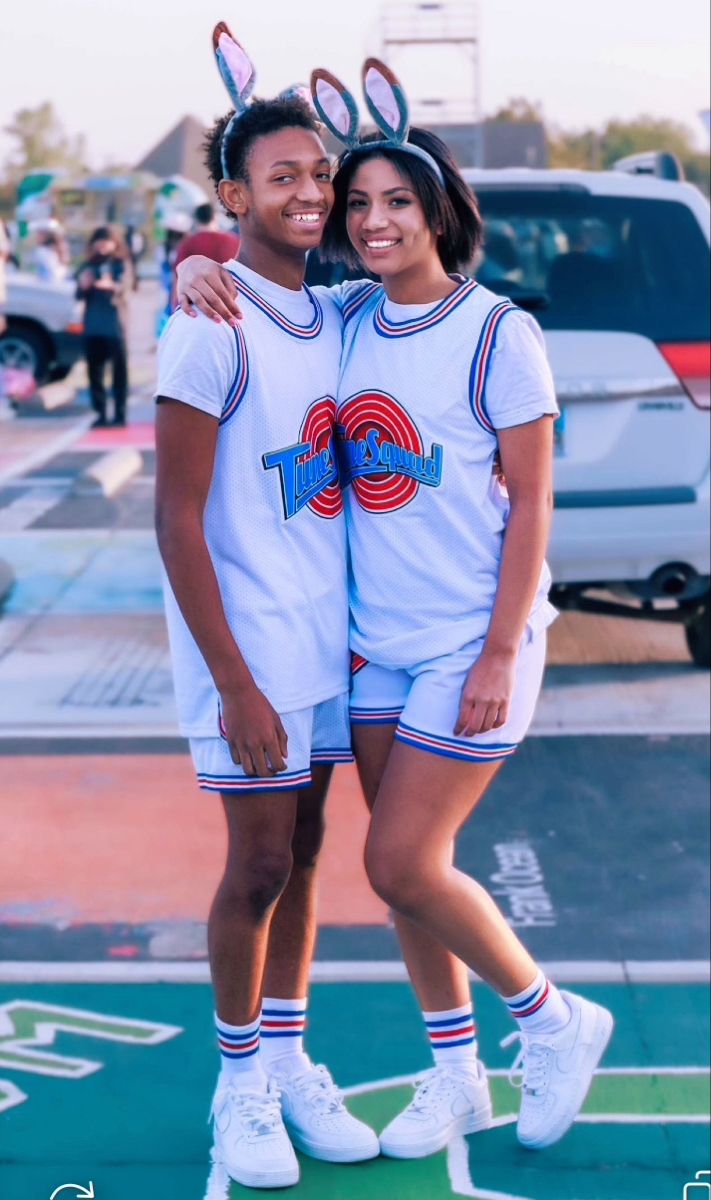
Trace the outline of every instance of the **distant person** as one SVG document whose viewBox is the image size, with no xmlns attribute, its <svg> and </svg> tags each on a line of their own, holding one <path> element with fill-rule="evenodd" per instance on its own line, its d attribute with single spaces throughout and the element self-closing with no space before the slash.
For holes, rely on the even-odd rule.
<svg viewBox="0 0 711 1200">
<path fill-rule="evenodd" d="M 139 283 L 138 268 L 138 264 L 146 249 L 146 238 L 142 231 L 131 224 L 128 224 L 125 229 L 124 238 L 132 269 L 132 287 L 134 291 L 138 290 Z"/>
<path fill-rule="evenodd" d="M 10 240 L 5 223 L 0 218 L 0 337 L 4 333 L 7 325 L 6 318 L 4 314 L 7 298 L 6 275 L 6 264 L 11 255 L 10 248 Z"/>
<path fill-rule="evenodd" d="M 175 278 L 175 263 L 177 250 L 181 242 L 190 231 L 191 221 L 186 213 L 178 211 L 168 215 L 164 223 L 163 238 L 157 249 L 160 282 L 164 292 L 164 304 L 157 315 L 156 337 L 160 337 L 176 305 L 174 290 Z"/>
<path fill-rule="evenodd" d="M 43 281 L 52 283 L 64 281 L 69 275 L 66 244 L 61 236 L 52 229 L 39 229 L 37 236 L 37 243 L 31 257 L 31 264 L 38 278 Z"/>
<path fill-rule="evenodd" d="M 179 242 L 173 263 L 174 271 L 185 258 L 195 254 L 200 254 L 220 264 L 238 257 L 240 242 L 239 236 L 236 232 L 222 231 L 218 228 L 214 207 L 207 202 L 197 206 L 194 212 L 195 229 Z M 175 293 L 173 288 L 173 299 L 175 304 Z"/>
<path fill-rule="evenodd" d="M 126 343 L 127 321 L 126 291 L 130 283 L 130 268 L 127 261 L 127 251 L 121 237 L 109 226 L 101 226 L 94 231 L 88 245 L 88 257 L 77 272 L 77 296 L 85 302 L 84 331 L 91 401 L 97 416 L 93 427 L 105 427 L 107 423 L 106 407 L 105 372 L 107 363 L 111 362 L 114 408 L 113 426 L 126 425 L 126 406 L 128 387 L 127 347 Z"/>
<path fill-rule="evenodd" d="M 4 222 L 0 218 L 0 338 L 7 329 L 7 322 L 4 314 L 7 301 L 6 272 L 6 263 L 10 256 L 10 242 Z M 0 364 L 0 418 L 6 406 L 5 401 L 4 370 Z"/>
</svg>

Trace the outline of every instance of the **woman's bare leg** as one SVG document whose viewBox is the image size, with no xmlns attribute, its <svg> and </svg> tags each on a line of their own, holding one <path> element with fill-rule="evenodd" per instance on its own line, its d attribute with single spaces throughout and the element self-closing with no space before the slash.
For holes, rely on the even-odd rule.
<svg viewBox="0 0 711 1200">
<path fill-rule="evenodd" d="M 453 865 L 452 847 L 455 836 L 488 787 L 500 764 L 496 763 L 471 763 L 437 755 L 393 742 L 376 797 L 366 849 L 366 868 L 375 891 L 413 926 L 430 936 L 430 944 L 442 946 L 477 972 L 502 996 L 513 996 L 528 987 L 537 974 L 536 965 L 485 889 Z"/>
<path fill-rule="evenodd" d="M 426 1012 L 440 1012 L 461 1007 L 471 1002 L 471 994 L 467 966 L 426 930 L 395 911 L 394 920 L 405 963 L 422 1010 Z M 395 724 L 371 725 L 356 725 L 352 727 L 354 749 L 360 779 L 368 807 L 372 812 L 391 750 L 394 745 Z M 453 858 L 453 839 L 450 844 L 450 864 Z"/>
</svg>

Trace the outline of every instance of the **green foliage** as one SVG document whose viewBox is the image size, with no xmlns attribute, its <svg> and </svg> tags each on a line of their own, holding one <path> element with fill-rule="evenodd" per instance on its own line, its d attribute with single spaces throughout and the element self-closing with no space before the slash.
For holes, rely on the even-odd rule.
<svg viewBox="0 0 711 1200">
<path fill-rule="evenodd" d="M 523 97 L 512 97 L 505 106 L 495 112 L 490 119 L 496 121 L 517 123 L 544 122 L 542 107 L 539 102 L 531 102 Z"/>
<path fill-rule="evenodd" d="M 5 164 L 5 173 L 8 179 L 17 180 L 31 170 L 62 168 L 72 172 L 85 170 L 86 152 L 84 135 L 69 136 L 65 131 L 52 103 L 48 101 L 35 108 L 26 108 L 18 110 L 3 131 L 16 141 L 15 153 Z"/>
</svg>

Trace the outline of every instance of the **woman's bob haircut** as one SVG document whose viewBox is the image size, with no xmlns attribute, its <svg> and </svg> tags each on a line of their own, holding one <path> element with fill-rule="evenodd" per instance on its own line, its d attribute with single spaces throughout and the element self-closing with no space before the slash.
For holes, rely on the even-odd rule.
<svg viewBox="0 0 711 1200">
<path fill-rule="evenodd" d="M 349 268 L 358 268 L 360 260 L 348 237 L 347 228 L 348 194 L 356 173 L 363 162 L 374 157 L 384 157 L 391 161 L 418 197 L 428 227 L 435 236 L 438 253 L 444 269 L 449 273 L 457 271 L 470 263 L 482 238 L 482 221 L 474 194 L 463 178 L 447 146 L 439 137 L 423 129 L 414 127 L 409 132 L 408 141 L 426 151 L 439 165 L 444 181 L 444 189 L 426 162 L 415 155 L 388 145 L 379 150 L 377 143 L 384 140 L 381 134 L 370 134 L 361 140 L 361 147 L 344 152 L 338 160 L 334 183 L 335 203 L 325 227 L 320 253 L 322 257 L 347 264 Z"/>
</svg>

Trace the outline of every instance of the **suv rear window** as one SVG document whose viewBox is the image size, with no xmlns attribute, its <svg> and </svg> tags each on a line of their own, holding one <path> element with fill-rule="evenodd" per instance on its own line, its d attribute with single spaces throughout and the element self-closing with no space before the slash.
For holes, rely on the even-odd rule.
<svg viewBox="0 0 711 1200">
<path fill-rule="evenodd" d="M 595 196 L 581 190 L 532 192 L 481 188 L 477 194 L 485 225 L 485 247 L 470 270 L 482 284 L 532 310 L 544 329 L 612 330 L 639 333 L 657 342 L 707 341 L 709 337 L 709 246 L 692 212 L 682 203 L 664 200 Z"/>
</svg>

